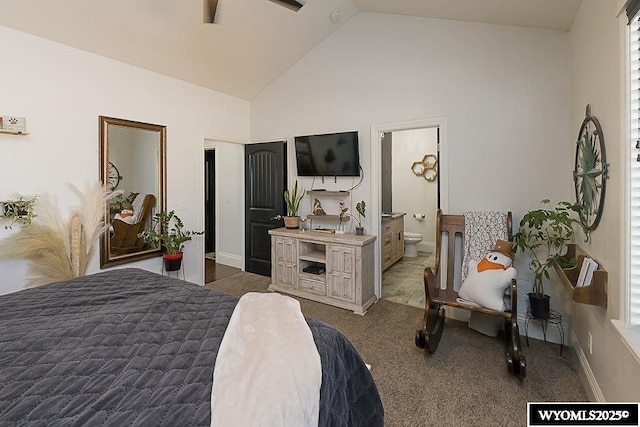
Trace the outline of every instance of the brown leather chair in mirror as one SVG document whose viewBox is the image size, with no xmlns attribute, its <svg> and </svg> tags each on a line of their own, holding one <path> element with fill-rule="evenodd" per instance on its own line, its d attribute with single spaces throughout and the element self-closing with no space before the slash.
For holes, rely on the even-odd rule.
<svg viewBox="0 0 640 427">
<path fill-rule="evenodd" d="M 151 194 L 142 195 L 137 194 L 132 204 L 133 210 L 133 222 L 130 223 L 123 219 L 117 217 L 111 220 L 111 224 L 113 231 L 110 240 L 110 247 L 111 253 L 115 255 L 126 254 L 137 252 L 143 249 L 145 245 L 144 239 L 139 237 L 138 234 L 146 229 L 149 225 L 153 210 L 156 204 L 156 197 Z"/>
</svg>

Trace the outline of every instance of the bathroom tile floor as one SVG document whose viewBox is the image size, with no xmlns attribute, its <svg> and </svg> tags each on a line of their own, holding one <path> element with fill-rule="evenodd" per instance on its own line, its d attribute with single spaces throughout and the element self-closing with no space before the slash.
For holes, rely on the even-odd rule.
<svg viewBox="0 0 640 427">
<path fill-rule="evenodd" d="M 424 291 L 423 274 L 425 266 L 433 266 L 435 259 L 432 253 L 419 251 L 417 257 L 405 257 L 388 269 L 382 273 L 382 298 L 390 301 L 420 308 L 424 308 Z"/>
</svg>

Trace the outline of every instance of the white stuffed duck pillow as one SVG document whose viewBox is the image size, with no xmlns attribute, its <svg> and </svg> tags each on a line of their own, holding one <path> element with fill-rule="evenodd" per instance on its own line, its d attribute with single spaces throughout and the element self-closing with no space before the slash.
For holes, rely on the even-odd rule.
<svg viewBox="0 0 640 427">
<path fill-rule="evenodd" d="M 511 281 L 516 275 L 516 270 L 512 265 L 515 256 L 512 250 L 512 242 L 502 240 L 498 240 L 492 250 L 480 261 L 470 260 L 467 277 L 462 284 L 458 294 L 461 299 L 472 302 L 484 307 L 499 311 L 503 311 L 506 309 L 503 298 L 505 292 Z"/>
</svg>

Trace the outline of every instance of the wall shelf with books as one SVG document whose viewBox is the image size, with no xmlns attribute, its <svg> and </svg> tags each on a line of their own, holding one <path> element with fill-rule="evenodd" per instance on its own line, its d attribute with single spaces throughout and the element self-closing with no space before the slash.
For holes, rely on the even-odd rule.
<svg viewBox="0 0 640 427">
<path fill-rule="evenodd" d="M 556 264 L 555 271 L 566 288 L 572 292 L 572 298 L 574 302 L 598 306 L 607 307 L 607 290 L 608 272 L 603 268 L 597 260 L 593 260 L 599 265 L 593 272 L 589 285 L 577 286 L 580 274 L 585 257 L 594 259 L 581 248 L 574 244 L 570 244 L 566 254 L 562 257 L 568 260 L 575 258 L 577 262 L 576 266 L 571 268 L 562 268 Z"/>
</svg>

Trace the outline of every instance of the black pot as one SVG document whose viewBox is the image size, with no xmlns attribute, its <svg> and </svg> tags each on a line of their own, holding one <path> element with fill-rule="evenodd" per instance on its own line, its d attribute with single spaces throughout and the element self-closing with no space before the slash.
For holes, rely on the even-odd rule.
<svg viewBox="0 0 640 427">
<path fill-rule="evenodd" d="M 548 319 L 550 316 L 550 296 L 545 294 L 528 293 L 529 299 L 531 315 L 535 318 L 542 319 Z"/>
<path fill-rule="evenodd" d="M 180 270 L 182 261 L 182 253 L 177 254 L 164 254 L 163 259 L 165 271 L 175 271 Z"/>
</svg>

